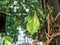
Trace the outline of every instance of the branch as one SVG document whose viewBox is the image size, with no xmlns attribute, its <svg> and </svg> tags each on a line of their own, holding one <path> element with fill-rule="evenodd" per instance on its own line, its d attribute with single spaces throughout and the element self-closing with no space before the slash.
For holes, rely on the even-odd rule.
<svg viewBox="0 0 60 45">
<path fill-rule="evenodd" d="M 60 15 L 60 11 L 55 18 L 54 22 L 55 21 L 56 21 Z"/>
<path fill-rule="evenodd" d="M 47 33 L 45 34 L 49 37 L 52 37 Z"/>
<path fill-rule="evenodd" d="M 47 6 L 50 11 L 50 14 L 48 16 L 48 34 L 50 34 L 50 20 L 51 22 L 50 18 L 52 14 L 52 10 L 50 6 L 49 5 Z"/>
<path fill-rule="evenodd" d="M 54 38 L 60 35 L 60 32 L 56 32 L 58 33 L 53 33 L 52 36 Z"/>
<path fill-rule="evenodd" d="M 53 33 L 50 39 L 45 41 L 44 45 L 49 45 L 54 38 L 60 35 L 60 32 L 56 32 L 58 33 Z"/>
</svg>

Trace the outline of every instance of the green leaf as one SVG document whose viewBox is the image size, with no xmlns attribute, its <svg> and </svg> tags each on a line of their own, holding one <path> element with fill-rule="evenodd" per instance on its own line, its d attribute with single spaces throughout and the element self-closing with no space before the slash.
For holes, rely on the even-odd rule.
<svg viewBox="0 0 60 45">
<path fill-rule="evenodd" d="M 16 21 L 13 26 L 13 29 L 17 29 L 16 28 L 18 24 L 18 22 Z"/>
<path fill-rule="evenodd" d="M 3 4 L 1 5 L 6 5 L 9 1 L 10 0 L 0 0 L 0 2 Z"/>
<path fill-rule="evenodd" d="M 39 21 L 38 17 L 37 16 L 35 11 L 32 11 L 28 16 L 27 28 L 27 29 L 30 34 L 34 34 L 38 29 L 40 24 Z"/>
<path fill-rule="evenodd" d="M 4 44 L 2 45 L 8 45 L 7 40 L 4 40 Z"/>
<path fill-rule="evenodd" d="M 44 18 L 46 16 L 42 13 L 44 12 L 40 9 L 38 7 L 37 10 L 40 14 L 41 17 Z"/>
<path fill-rule="evenodd" d="M 4 36 L 3 39 L 8 41 L 12 43 L 13 41 L 13 39 L 12 38 L 8 36 Z"/>
</svg>

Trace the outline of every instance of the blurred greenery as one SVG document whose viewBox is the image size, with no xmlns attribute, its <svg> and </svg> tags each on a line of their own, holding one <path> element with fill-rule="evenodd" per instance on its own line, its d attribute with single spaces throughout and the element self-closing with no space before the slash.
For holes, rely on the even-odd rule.
<svg viewBox="0 0 60 45">
<path fill-rule="evenodd" d="M 21 26 L 23 29 L 26 29 L 25 34 L 26 34 L 26 36 L 28 36 L 28 37 L 32 37 L 32 38 L 36 37 L 37 34 L 38 34 L 38 30 L 40 30 L 40 31 L 44 29 L 41 29 L 42 26 L 44 28 L 46 26 L 47 22 L 48 19 L 47 19 L 49 12 L 47 8 L 44 8 L 47 9 L 47 11 L 45 10 L 46 13 L 44 13 L 44 11 L 41 9 L 41 6 L 39 0 L 0 0 L 0 12 L 6 13 L 6 30 L 5 30 L 5 33 L 3 33 L 3 38 L 11 42 L 13 41 L 15 44 L 18 39 L 18 35 L 19 33 L 18 33 L 18 30 L 17 27 Z M 32 34 L 32 36 L 30 36 Z M 33 12 L 32 11 L 33 11 Z M 48 12 L 48 13 L 47 12 Z M 47 14 L 46 14 L 47 13 Z M 45 19 L 46 19 L 46 20 Z M 45 22 L 46 22 L 46 23 Z M 12 39 L 13 39 L 13 40 Z"/>
<path fill-rule="evenodd" d="M 13 41 L 14 43 L 16 43 L 16 41 L 18 40 L 18 35 L 19 33 L 18 33 L 18 30 L 17 27 L 21 26 L 24 29 L 28 30 L 25 32 L 25 34 L 30 35 L 33 34 L 33 37 L 32 38 L 35 37 L 36 35 L 35 35 L 35 32 L 37 34 L 40 25 L 40 19 L 38 18 L 37 13 L 36 13 L 37 11 L 35 10 L 35 6 L 42 17 L 43 16 L 44 17 L 43 15 L 44 15 L 42 10 L 41 10 L 40 3 L 38 0 L 0 0 L 0 12 L 6 13 L 6 30 L 5 30 L 5 33 L 3 33 L 3 37 L 5 39 L 8 40 L 8 38 L 11 39 L 11 40 L 9 40 L 10 41 L 12 42 Z M 33 9 L 34 11 L 32 12 Z M 29 21 L 31 20 L 32 22 Z M 27 12 L 26 10 L 28 10 Z M 12 40 L 13 39 L 13 40 Z"/>
</svg>

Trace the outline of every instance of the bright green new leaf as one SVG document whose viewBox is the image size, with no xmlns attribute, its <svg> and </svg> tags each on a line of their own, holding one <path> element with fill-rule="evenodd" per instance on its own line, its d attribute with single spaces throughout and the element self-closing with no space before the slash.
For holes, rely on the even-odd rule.
<svg viewBox="0 0 60 45">
<path fill-rule="evenodd" d="M 39 20 L 36 14 L 36 11 L 32 11 L 34 12 L 31 12 L 28 16 L 27 28 L 28 32 L 31 34 L 33 34 L 38 30 L 39 26 L 40 25 Z"/>
<path fill-rule="evenodd" d="M 4 36 L 3 39 L 8 41 L 12 43 L 13 41 L 13 39 L 12 38 L 8 36 Z"/>
<path fill-rule="evenodd" d="M 7 40 L 5 40 L 3 45 L 8 45 Z"/>
</svg>

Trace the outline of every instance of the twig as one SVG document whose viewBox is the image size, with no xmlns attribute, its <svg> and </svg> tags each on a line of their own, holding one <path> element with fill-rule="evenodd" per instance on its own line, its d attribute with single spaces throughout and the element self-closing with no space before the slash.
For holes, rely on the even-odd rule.
<svg viewBox="0 0 60 45">
<path fill-rule="evenodd" d="M 56 32 L 58 33 L 54 33 L 52 34 L 50 39 L 45 41 L 44 45 L 49 45 L 54 38 L 60 35 L 60 32 Z"/>
<path fill-rule="evenodd" d="M 48 16 L 48 34 L 50 34 L 50 20 L 51 22 L 50 17 L 52 14 L 52 8 L 51 10 L 50 6 L 47 6 L 50 11 L 50 14 Z"/>
<path fill-rule="evenodd" d="M 49 37 L 52 37 L 47 33 L 45 34 Z"/>
<path fill-rule="evenodd" d="M 53 32 L 52 37 L 56 37 L 60 35 L 60 32 L 56 32 L 58 33 L 54 33 Z"/>
<path fill-rule="evenodd" d="M 54 21 L 56 21 L 60 15 L 60 11 L 55 18 Z"/>
</svg>

